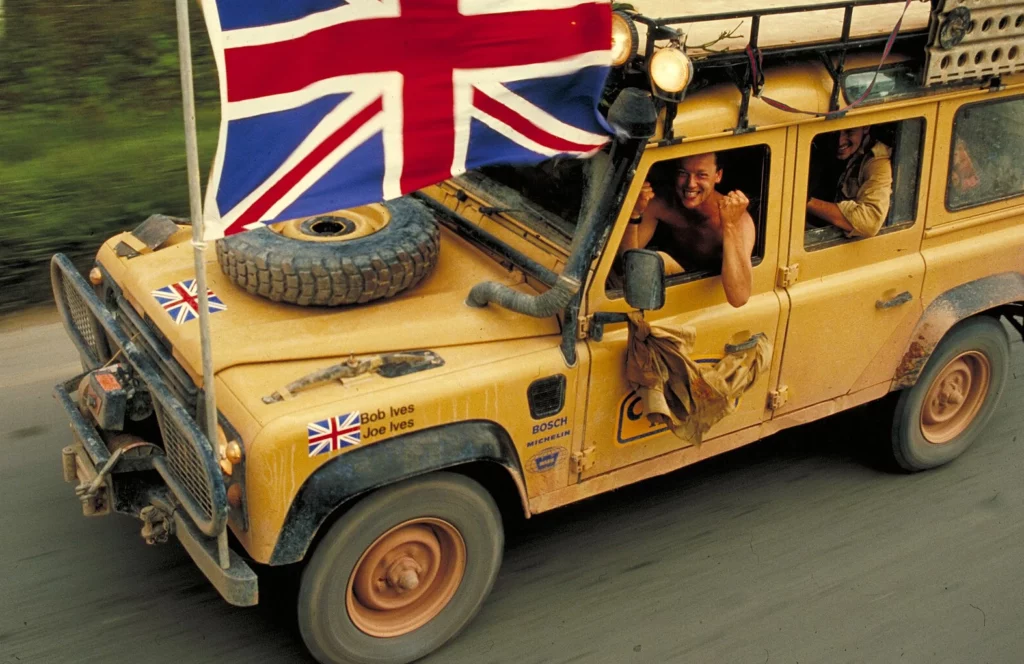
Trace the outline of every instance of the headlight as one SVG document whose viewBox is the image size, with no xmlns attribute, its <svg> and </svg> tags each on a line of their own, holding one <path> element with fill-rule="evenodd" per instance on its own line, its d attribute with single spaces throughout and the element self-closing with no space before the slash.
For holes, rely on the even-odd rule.
<svg viewBox="0 0 1024 664">
<path fill-rule="evenodd" d="M 660 98 L 672 101 L 678 101 L 682 99 L 683 95 L 693 76 L 693 65 L 689 58 L 680 50 L 671 47 L 658 50 L 652 57 L 649 64 L 649 72 L 654 88 L 654 94 Z"/>
<path fill-rule="evenodd" d="M 625 64 L 637 54 L 638 44 L 638 33 L 635 23 L 626 14 L 619 12 L 612 12 L 612 42 L 611 46 L 613 66 L 620 66 Z"/>
</svg>

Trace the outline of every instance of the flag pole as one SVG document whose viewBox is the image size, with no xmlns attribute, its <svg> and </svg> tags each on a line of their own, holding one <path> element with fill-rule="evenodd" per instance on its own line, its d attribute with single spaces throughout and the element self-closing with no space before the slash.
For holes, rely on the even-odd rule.
<svg viewBox="0 0 1024 664">
<path fill-rule="evenodd" d="M 203 239 L 203 217 L 198 159 L 198 148 L 192 66 L 188 0 L 176 0 L 176 7 L 180 69 L 183 105 L 190 209 L 194 263 L 198 300 L 205 416 L 204 429 L 212 449 L 217 453 L 217 415 L 209 317 L 209 306 L 205 254 L 206 245 Z M 222 568 L 226 569 L 230 566 L 226 524 L 217 537 L 218 561 Z"/>
</svg>

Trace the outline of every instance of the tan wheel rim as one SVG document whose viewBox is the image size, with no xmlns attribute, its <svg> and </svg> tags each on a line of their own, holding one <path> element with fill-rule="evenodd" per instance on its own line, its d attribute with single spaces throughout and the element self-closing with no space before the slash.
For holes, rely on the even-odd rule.
<svg viewBox="0 0 1024 664">
<path fill-rule="evenodd" d="M 271 225 L 271 230 L 291 239 L 315 242 L 347 242 L 374 234 L 390 223 L 390 213 L 382 204 L 372 204 L 366 206 L 335 212 L 330 214 L 304 218 Z"/>
<path fill-rule="evenodd" d="M 927 393 L 921 412 L 921 427 L 923 435 L 929 443 L 938 444 L 947 443 L 962 433 L 976 417 L 987 395 L 991 379 L 991 366 L 986 356 L 976 351 L 969 351 L 956 357 L 943 368 Z"/>
<path fill-rule="evenodd" d="M 358 629 L 371 636 L 384 638 L 401 636 L 420 628 L 438 615 L 447 605 L 460 585 L 466 566 L 466 545 L 459 531 L 445 520 L 424 518 L 408 521 L 393 528 L 376 540 L 361 556 L 349 580 L 346 593 L 346 606 L 349 616 Z"/>
</svg>

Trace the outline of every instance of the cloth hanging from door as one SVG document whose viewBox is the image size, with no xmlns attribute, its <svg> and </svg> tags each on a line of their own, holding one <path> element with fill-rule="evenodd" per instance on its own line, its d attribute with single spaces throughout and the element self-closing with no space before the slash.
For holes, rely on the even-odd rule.
<svg viewBox="0 0 1024 664">
<path fill-rule="evenodd" d="M 677 329 L 647 323 L 639 312 L 629 314 L 629 336 L 626 359 L 627 380 L 641 399 L 648 418 L 653 424 L 666 424 L 676 436 L 693 444 L 700 444 L 703 436 L 711 427 L 736 409 L 740 398 L 770 365 L 772 346 L 763 334 L 756 335 L 751 341 L 734 348 L 727 347 L 726 355 L 714 364 L 697 363 L 689 357 L 695 345 L 697 331 L 688 325 Z"/>
</svg>

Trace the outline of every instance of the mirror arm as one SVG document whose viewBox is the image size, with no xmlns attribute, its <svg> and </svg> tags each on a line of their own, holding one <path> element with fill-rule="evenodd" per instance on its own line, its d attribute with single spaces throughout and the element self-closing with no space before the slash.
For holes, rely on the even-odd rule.
<svg viewBox="0 0 1024 664">
<path fill-rule="evenodd" d="M 628 315 L 624 313 L 602 312 L 598 312 L 593 315 L 591 319 L 588 333 L 590 338 L 598 342 L 603 340 L 604 326 L 608 324 L 629 322 Z"/>
</svg>

